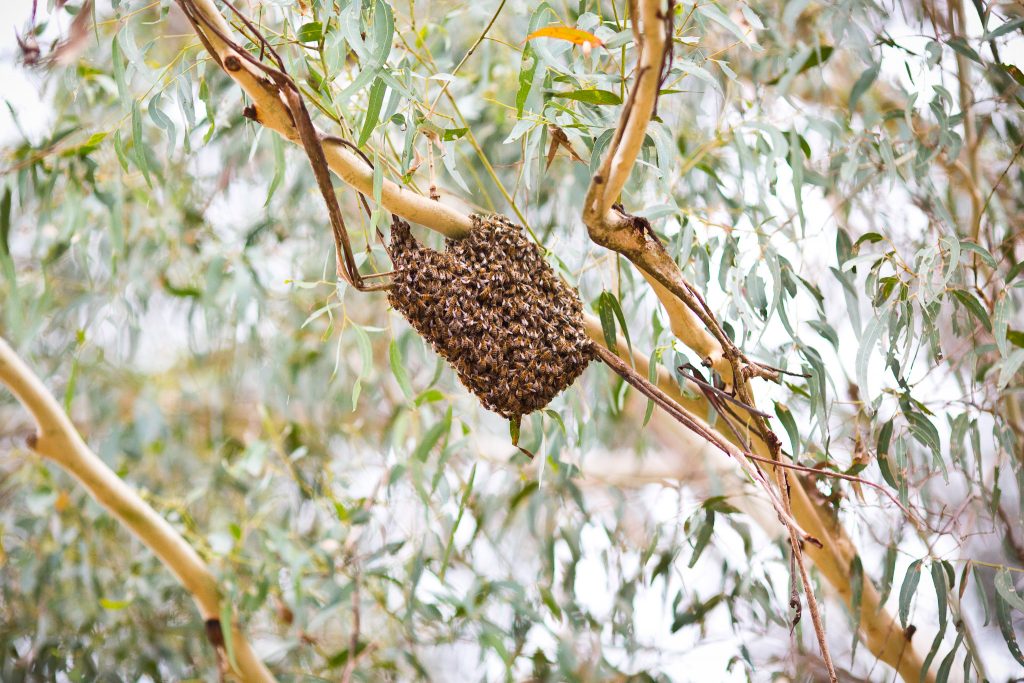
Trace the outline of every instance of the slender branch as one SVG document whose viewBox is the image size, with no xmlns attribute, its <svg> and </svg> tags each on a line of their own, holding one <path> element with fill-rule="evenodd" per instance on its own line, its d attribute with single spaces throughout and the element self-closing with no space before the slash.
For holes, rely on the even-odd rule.
<svg viewBox="0 0 1024 683">
<path fill-rule="evenodd" d="M 461 69 L 467 61 L 474 53 L 483 41 L 498 18 L 508 0 L 500 0 L 499 4 L 487 24 L 474 42 L 455 67 L 449 74 L 453 77 L 458 74 Z M 446 79 L 430 106 L 429 113 L 433 114 L 437 104 L 442 95 L 446 94 L 452 79 Z"/>
<path fill-rule="evenodd" d="M 964 138 L 963 153 L 967 160 L 966 169 L 958 169 L 967 180 L 971 207 L 971 238 L 981 245 L 981 233 L 982 209 L 981 194 L 978 188 L 979 172 L 977 163 L 980 139 L 973 106 L 974 96 L 971 80 L 972 76 L 970 61 L 957 51 L 955 58 L 960 109 L 963 120 Z M 948 5 L 949 18 L 954 37 L 962 36 L 965 29 L 965 16 L 963 0 L 955 0 Z"/>
<path fill-rule="evenodd" d="M 744 471 L 752 480 L 761 482 L 779 518 L 799 539 L 800 544 L 806 541 L 816 545 L 821 545 L 820 541 L 805 531 L 789 512 L 767 479 L 763 471 L 754 466 L 744 452 L 701 419 L 678 405 L 668 394 L 639 375 L 618 356 L 603 346 L 597 344 L 595 348 L 599 358 L 627 382 L 653 401 L 675 420 L 729 456 L 734 458 Z"/>
<path fill-rule="evenodd" d="M 828 645 L 824 625 L 814 590 L 810 582 L 810 577 L 806 564 L 803 545 L 796 541 L 794 535 L 790 529 L 790 537 L 792 549 L 791 555 L 799 570 L 814 630 L 818 643 L 824 665 L 832 683 L 838 683 L 838 678 Z M 787 495 L 786 502 L 787 506 L 791 504 Z"/>
<path fill-rule="evenodd" d="M 163 518 L 91 451 L 51 393 L 4 339 L 0 336 L 0 383 L 6 386 L 34 418 L 37 432 L 28 439 L 28 446 L 40 455 L 52 461 L 73 476 L 86 488 L 93 498 L 112 514 L 155 554 L 192 596 L 206 625 L 207 634 L 221 658 L 224 654 L 225 646 L 220 618 L 221 600 L 214 576 L 192 546 Z M 276 680 L 256 655 L 238 626 L 231 623 L 234 659 L 227 665 L 244 681 L 270 682 Z"/>
</svg>

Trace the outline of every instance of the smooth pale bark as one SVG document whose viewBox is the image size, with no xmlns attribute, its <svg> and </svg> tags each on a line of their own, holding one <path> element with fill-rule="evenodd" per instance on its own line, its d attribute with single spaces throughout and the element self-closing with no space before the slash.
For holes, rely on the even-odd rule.
<svg viewBox="0 0 1024 683">
<path fill-rule="evenodd" d="M 162 517 L 90 450 L 60 405 L 42 382 L 13 350 L 6 340 L 0 337 L 0 382 L 10 390 L 32 416 L 36 424 L 36 432 L 28 441 L 32 450 L 56 464 L 78 480 L 96 501 L 112 514 L 155 554 L 192 596 L 211 636 L 217 639 L 222 604 L 215 578 L 191 545 Z M 272 682 L 274 677 L 255 654 L 245 636 L 237 625 L 230 624 L 234 660 L 227 665 L 243 681 Z"/>
<path fill-rule="evenodd" d="M 657 100 L 662 60 L 668 39 L 661 0 L 640 0 L 632 5 L 639 28 L 633 26 L 641 52 L 633 88 L 625 103 L 616 134 L 588 190 L 582 216 L 593 241 L 625 256 L 641 271 L 668 312 L 675 336 L 697 353 L 729 383 L 745 384 L 745 377 L 735 377 L 733 367 L 722 346 L 704 325 L 716 325 L 671 257 L 645 224 L 615 205 L 638 154 Z M 807 542 L 801 546 L 846 605 L 851 606 L 853 595 L 851 565 L 858 552 L 824 500 L 819 499 L 813 481 L 789 471 L 775 472 L 789 495 L 790 510 L 800 527 L 820 541 L 821 548 Z M 923 672 L 923 662 L 892 615 L 879 605 L 880 597 L 866 574 L 861 581 L 860 629 L 871 652 L 895 669 L 909 683 L 935 680 L 931 672 Z M 741 430 L 759 456 L 770 459 L 773 455 L 753 420 L 747 420 Z M 720 434 L 740 449 L 747 447 L 729 430 L 723 430 Z M 822 628 L 809 586 L 807 597 L 817 628 Z M 823 633 L 819 638 L 827 666 L 832 669 Z M 751 398 L 753 391 L 744 386 Z"/>
</svg>

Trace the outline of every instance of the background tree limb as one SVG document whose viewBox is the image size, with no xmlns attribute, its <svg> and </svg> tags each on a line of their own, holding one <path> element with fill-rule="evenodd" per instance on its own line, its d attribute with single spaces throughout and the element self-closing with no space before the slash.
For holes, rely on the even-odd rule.
<svg viewBox="0 0 1024 683">
<path fill-rule="evenodd" d="M 93 498 L 115 517 L 152 551 L 192 596 L 206 625 L 207 634 L 216 650 L 220 661 L 242 680 L 262 683 L 276 680 L 255 653 L 241 629 L 235 624 L 230 624 L 232 657 L 227 657 L 221 621 L 222 603 L 215 578 L 193 547 L 161 516 L 89 449 L 68 416 L 42 382 L 15 352 L 5 339 L 0 338 L 0 383 L 6 386 L 32 416 L 36 424 L 36 433 L 28 438 L 28 446 L 66 471 L 85 487 Z"/>
</svg>

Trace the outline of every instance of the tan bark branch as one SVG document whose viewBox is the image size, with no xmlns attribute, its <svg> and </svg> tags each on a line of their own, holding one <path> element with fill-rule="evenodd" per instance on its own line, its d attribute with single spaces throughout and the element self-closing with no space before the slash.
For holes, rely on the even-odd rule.
<svg viewBox="0 0 1024 683">
<path fill-rule="evenodd" d="M 33 417 L 37 431 L 29 440 L 29 446 L 38 454 L 52 461 L 77 479 L 88 491 L 92 497 L 112 514 L 155 554 L 192 596 L 207 627 L 207 633 L 221 657 L 224 647 L 220 621 L 221 600 L 215 578 L 198 554 L 178 532 L 105 464 L 85 443 L 68 416 L 45 386 L 4 339 L 0 337 L 0 383 L 6 386 Z M 227 664 L 242 681 L 270 682 L 276 680 L 256 655 L 238 625 L 231 624 L 234 662 Z"/>
<path fill-rule="evenodd" d="M 232 29 L 211 0 L 189 0 L 190 4 L 213 30 L 196 27 L 204 43 L 227 74 L 240 85 L 253 102 L 255 120 L 293 143 L 302 145 L 287 104 L 276 87 L 257 69 L 240 56 L 223 38 L 233 35 Z M 382 188 L 382 203 L 391 211 L 408 220 L 439 232 L 449 237 L 461 237 L 468 233 L 472 225 L 467 215 L 445 204 L 430 199 L 385 179 Z M 346 183 L 366 195 L 372 195 L 373 171 L 359 156 L 343 145 L 331 143 L 329 136 L 323 136 L 325 153 L 329 167 Z"/>
<path fill-rule="evenodd" d="M 637 48 L 640 52 L 635 81 L 617 128 L 611 147 L 599 167 L 598 174 L 602 179 L 594 210 L 600 215 L 607 214 L 617 200 L 630 175 L 647 133 L 657 99 L 661 73 L 662 59 L 669 38 L 666 34 L 660 1 L 640 0 L 640 17 L 631 16 L 635 33 L 639 22 L 642 39 L 637 42 Z"/>
<path fill-rule="evenodd" d="M 703 323 L 685 303 L 684 293 L 687 289 L 677 266 L 657 241 L 646 234 L 641 224 L 617 209 L 615 205 L 635 163 L 647 131 L 657 99 L 663 56 L 668 38 L 660 0 L 643 0 L 638 3 L 640 16 L 633 16 L 634 30 L 639 25 L 637 48 L 640 52 L 635 82 L 626 103 L 611 145 L 590 184 L 583 209 L 583 219 L 593 240 L 626 256 L 639 268 L 652 287 L 667 312 L 673 334 L 697 353 L 727 381 L 731 381 L 732 369 L 724 356 L 721 344 L 710 334 Z"/>
<path fill-rule="evenodd" d="M 633 5 L 639 12 L 640 29 L 637 33 L 641 51 L 635 84 L 625 105 L 613 143 L 590 185 L 582 215 L 594 242 L 623 254 L 639 268 L 673 318 L 673 332 L 728 381 L 736 383 L 737 397 L 754 406 L 747 378 L 756 374 L 726 338 L 696 290 L 685 281 L 677 265 L 644 220 L 633 217 L 614 205 L 639 151 L 656 102 L 661 61 L 667 38 L 661 13 L 661 0 L 641 0 Z M 850 569 L 857 551 L 816 490 L 812 481 L 775 467 L 779 489 L 793 516 L 809 534 L 822 541 L 822 547 L 793 543 L 823 655 L 831 676 L 835 676 L 824 638 L 819 612 L 800 553 L 806 552 L 848 606 L 853 598 Z M 923 664 L 890 614 L 880 608 L 878 595 L 867 576 L 862 583 L 861 631 L 871 652 L 896 669 L 906 681 L 920 681 Z M 764 422 L 748 417 L 739 431 L 723 434 L 740 449 L 751 447 L 763 458 L 779 458 L 778 447 L 772 448 L 762 435 L 777 443 Z M 739 442 L 741 432 L 750 444 Z"/>
</svg>

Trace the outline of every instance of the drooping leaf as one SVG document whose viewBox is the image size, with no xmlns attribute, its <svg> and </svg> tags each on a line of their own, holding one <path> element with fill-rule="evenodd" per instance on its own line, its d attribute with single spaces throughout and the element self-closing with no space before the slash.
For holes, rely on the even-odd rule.
<svg viewBox="0 0 1024 683">
<path fill-rule="evenodd" d="M 676 612 L 671 628 L 671 632 L 674 633 L 680 629 L 688 625 L 702 622 L 707 614 L 717 606 L 724 599 L 724 595 L 718 594 L 706 601 L 696 600 L 685 610 Z"/>
<path fill-rule="evenodd" d="M 407 400 L 411 400 L 414 394 L 409 377 L 404 365 L 400 350 L 396 341 L 392 339 L 389 346 L 389 361 L 392 372 L 403 393 Z"/>
<path fill-rule="evenodd" d="M 633 349 L 630 335 L 628 327 L 626 323 L 625 317 L 618 300 L 614 293 L 606 290 L 601 296 L 606 297 L 606 303 L 613 313 L 626 340 L 628 349 L 631 357 L 633 353 Z"/>
<path fill-rule="evenodd" d="M 12 193 L 10 188 L 6 188 L 0 201 L 0 256 L 9 256 L 10 252 L 9 239 L 11 224 L 11 215 Z"/>
<path fill-rule="evenodd" d="M 855 660 L 857 647 L 859 640 L 859 631 L 862 618 L 861 611 L 861 607 L 864 583 L 864 578 L 863 567 L 859 554 L 851 561 L 850 572 L 851 600 L 850 609 L 854 623 L 853 633 L 854 633 L 851 651 L 851 659 Z"/>
<path fill-rule="evenodd" d="M 979 64 L 984 64 L 980 56 L 967 42 L 964 38 L 958 37 L 946 41 L 948 46 L 958 53 Z"/>
<path fill-rule="evenodd" d="M 598 312 L 606 345 L 613 353 L 617 353 L 617 338 L 615 316 L 610 303 L 608 301 L 608 292 L 605 291 L 599 296 L 597 304 Z"/>
<path fill-rule="evenodd" d="M 915 560 L 907 569 L 900 591 L 899 598 L 899 613 L 901 625 L 906 629 L 909 616 L 910 606 L 917 589 L 921 576 L 921 568 L 922 560 Z"/>
<path fill-rule="evenodd" d="M 851 90 L 848 105 L 851 114 L 855 111 L 860 99 L 868 90 L 877 78 L 880 70 L 880 64 L 876 63 L 863 72 L 855 83 Z"/>
<path fill-rule="evenodd" d="M 997 572 L 994 580 L 994 584 L 998 593 L 1009 606 L 1024 614 L 1024 597 L 1017 593 L 1011 573 L 1007 569 L 1003 568 Z"/>
<path fill-rule="evenodd" d="M 369 95 L 366 114 L 360 132 L 357 145 L 361 146 L 365 145 L 377 124 L 386 90 L 386 85 L 382 79 L 378 78 L 372 84 Z"/>
<path fill-rule="evenodd" d="M 447 436 L 451 428 L 452 418 L 452 408 L 449 407 L 443 419 L 430 427 L 414 451 L 412 457 L 415 461 L 425 462 L 430 452 L 433 448 L 442 438 Z"/>
<path fill-rule="evenodd" d="M 953 289 L 949 291 L 955 299 L 963 305 L 974 318 L 983 325 L 987 331 L 992 331 L 992 322 L 987 312 L 973 293 L 965 290 L 957 289 Z"/>
<path fill-rule="evenodd" d="M 302 43 L 318 43 L 323 37 L 323 25 L 319 22 L 309 22 L 300 27 L 296 34 L 297 40 Z"/>
<path fill-rule="evenodd" d="M 704 519 L 701 523 L 698 530 L 697 537 L 688 567 L 693 568 L 710 541 L 714 530 L 715 514 L 714 510 L 706 510 Z"/>
<path fill-rule="evenodd" d="M 960 630 L 950 651 L 942 661 L 936 675 L 936 683 L 947 683 L 957 653 L 964 639 L 964 632 Z M 970 657 L 966 657 L 966 661 L 970 662 Z M 968 680 L 966 674 L 964 680 Z"/>
<path fill-rule="evenodd" d="M 1022 666 L 1024 666 L 1024 655 L 1017 640 L 1012 621 L 1011 608 L 1010 604 L 1003 598 L 1002 593 L 997 593 L 995 599 L 997 620 L 999 624 L 1000 630 L 1009 651 L 1015 660 Z"/>
<path fill-rule="evenodd" d="M 883 574 L 880 584 L 880 599 L 879 604 L 884 604 L 888 598 L 892 587 L 895 574 L 895 566 L 898 555 L 898 551 L 896 545 L 889 545 L 886 549 L 885 556 L 883 562 Z"/>
</svg>

